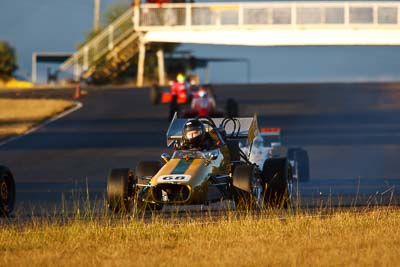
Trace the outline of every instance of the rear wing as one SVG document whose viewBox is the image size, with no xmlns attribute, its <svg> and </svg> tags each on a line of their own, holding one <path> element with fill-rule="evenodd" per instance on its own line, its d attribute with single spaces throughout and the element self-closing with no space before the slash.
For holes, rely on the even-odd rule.
<svg viewBox="0 0 400 267">
<path fill-rule="evenodd" d="M 261 128 L 260 129 L 260 134 L 263 136 L 280 136 L 281 132 L 281 129 L 279 128 L 273 128 L 263 127 Z"/>
<path fill-rule="evenodd" d="M 235 124 L 231 121 L 226 122 L 224 129 L 225 129 L 226 135 L 228 139 L 247 139 L 248 144 L 252 143 L 253 139 L 259 134 L 258 123 L 256 114 L 252 117 L 242 117 L 234 118 L 238 122 L 235 130 Z M 167 144 L 168 148 L 175 140 L 181 140 L 182 136 L 182 129 L 188 118 L 177 118 L 176 112 L 170 124 L 166 135 L 167 139 Z M 224 120 L 224 118 L 211 118 L 217 127 L 223 127 L 222 123 Z M 206 125 L 205 125 L 208 132 L 212 129 Z M 240 124 L 240 128 L 238 127 Z"/>
</svg>

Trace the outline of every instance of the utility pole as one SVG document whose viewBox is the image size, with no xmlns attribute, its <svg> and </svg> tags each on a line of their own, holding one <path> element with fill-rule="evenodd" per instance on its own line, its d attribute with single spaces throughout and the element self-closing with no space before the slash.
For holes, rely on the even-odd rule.
<svg viewBox="0 0 400 267">
<path fill-rule="evenodd" d="M 138 0 L 133 0 L 135 6 L 136 6 L 140 8 L 140 2 L 142 1 Z"/>
<path fill-rule="evenodd" d="M 94 14 L 93 27 L 93 31 L 95 32 L 99 31 L 100 27 L 100 0 L 94 0 Z"/>
</svg>

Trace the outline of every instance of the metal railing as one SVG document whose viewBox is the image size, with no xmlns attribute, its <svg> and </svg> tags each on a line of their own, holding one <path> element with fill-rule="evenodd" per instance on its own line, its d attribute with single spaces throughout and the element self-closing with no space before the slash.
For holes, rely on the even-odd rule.
<svg viewBox="0 0 400 267">
<path fill-rule="evenodd" d="M 400 2 L 378 2 L 252 2 L 230 3 L 179 3 L 158 5 L 154 4 L 142 4 L 140 8 L 130 9 L 115 21 L 104 29 L 94 38 L 81 48 L 70 58 L 60 66 L 60 71 L 67 71 L 71 70 L 76 78 L 94 66 L 117 45 L 135 32 L 160 31 L 167 31 L 173 29 L 200 30 L 221 29 L 242 29 L 263 28 L 267 29 L 280 28 L 306 29 L 315 27 L 347 29 L 352 28 L 400 28 Z"/>
<path fill-rule="evenodd" d="M 93 39 L 88 42 L 76 52 L 66 61 L 60 66 L 60 71 L 65 71 L 72 70 L 75 77 L 80 77 L 82 71 L 86 71 L 108 53 L 114 49 L 115 45 L 127 38 L 134 32 L 134 9 L 129 9 L 111 24 L 105 28 L 97 35 Z"/>
<path fill-rule="evenodd" d="M 144 31 L 165 29 L 169 27 L 192 28 L 200 28 L 204 29 L 213 28 L 246 27 L 244 28 L 257 27 L 339 27 L 343 28 L 366 27 L 400 27 L 400 2 L 274 2 L 260 3 L 243 2 L 241 3 L 203 3 L 181 4 L 165 4 L 160 6 L 153 4 L 145 4 L 141 6 L 140 15 L 140 30 Z"/>
</svg>

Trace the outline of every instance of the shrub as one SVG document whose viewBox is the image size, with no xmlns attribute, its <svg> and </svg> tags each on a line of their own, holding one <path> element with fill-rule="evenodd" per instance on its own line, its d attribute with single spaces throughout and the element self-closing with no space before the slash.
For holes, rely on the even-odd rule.
<svg viewBox="0 0 400 267">
<path fill-rule="evenodd" d="M 13 72 L 18 68 L 16 64 L 16 57 L 14 49 L 6 42 L 4 41 L 0 41 L 0 80 L 7 80 L 12 77 Z"/>
</svg>

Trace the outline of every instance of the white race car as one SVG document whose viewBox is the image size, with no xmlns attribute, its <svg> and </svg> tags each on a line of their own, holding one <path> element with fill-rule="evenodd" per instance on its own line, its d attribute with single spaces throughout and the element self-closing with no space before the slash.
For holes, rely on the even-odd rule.
<svg viewBox="0 0 400 267">
<path fill-rule="evenodd" d="M 309 161 L 308 154 L 306 150 L 302 148 L 286 148 L 282 146 L 281 139 L 281 128 L 260 128 L 260 134 L 254 138 L 252 146 L 245 145 L 241 144 L 241 148 L 249 158 L 250 162 L 257 164 L 261 168 L 266 159 L 270 158 L 279 157 L 287 157 L 292 167 L 293 174 L 293 178 L 300 182 L 304 181 L 308 181 L 310 178 L 309 165 Z"/>
</svg>

